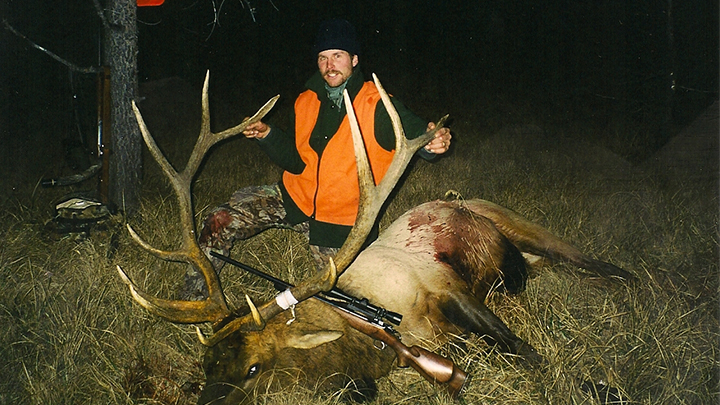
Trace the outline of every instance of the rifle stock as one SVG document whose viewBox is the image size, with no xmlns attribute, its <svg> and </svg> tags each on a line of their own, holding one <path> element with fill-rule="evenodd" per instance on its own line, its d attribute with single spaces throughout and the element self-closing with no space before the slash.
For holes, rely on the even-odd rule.
<svg viewBox="0 0 720 405">
<path fill-rule="evenodd" d="M 457 399 L 461 394 L 467 379 L 467 374 L 450 360 L 418 346 L 407 347 L 395 336 L 383 328 L 366 321 L 337 307 L 333 307 L 353 328 L 371 337 L 384 343 L 396 352 L 398 360 L 398 366 L 402 368 L 410 366 L 431 383 L 443 386 L 453 399 Z"/>
</svg>

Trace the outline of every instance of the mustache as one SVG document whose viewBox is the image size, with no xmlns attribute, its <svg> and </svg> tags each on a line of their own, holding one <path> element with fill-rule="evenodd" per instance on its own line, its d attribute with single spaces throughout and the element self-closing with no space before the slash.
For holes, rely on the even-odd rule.
<svg viewBox="0 0 720 405">
<path fill-rule="evenodd" d="M 342 72 L 335 70 L 331 70 L 326 72 L 325 71 L 324 76 L 326 76 L 330 74 L 342 74 Z"/>
</svg>

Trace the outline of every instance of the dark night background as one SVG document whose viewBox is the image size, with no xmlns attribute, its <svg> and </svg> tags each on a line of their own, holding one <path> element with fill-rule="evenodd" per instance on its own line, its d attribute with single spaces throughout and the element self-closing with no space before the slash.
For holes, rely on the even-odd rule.
<svg viewBox="0 0 720 405">
<path fill-rule="evenodd" d="M 448 112 L 456 120 L 474 123 L 478 133 L 463 136 L 485 136 L 505 125 L 526 123 L 596 129 L 586 136 L 634 162 L 645 159 L 718 97 L 718 3 L 710 0 L 665 1 L 554 1 L 518 0 L 498 2 L 456 1 L 320 1 L 216 0 L 215 7 L 222 7 L 215 25 L 211 0 L 167 0 L 163 6 L 138 9 L 140 83 L 178 76 L 199 90 L 205 70 L 210 68 L 212 104 L 238 106 L 239 116 L 253 110 L 271 96 L 280 93 L 287 108 L 315 67 L 310 49 L 319 21 L 329 17 L 343 16 L 357 27 L 362 43 L 361 64 L 366 74 L 377 73 L 391 92 L 428 120 Z M 61 140 L 78 138 L 77 121 L 85 137 L 94 134 L 95 77 L 73 72 L 4 29 L 0 41 L 2 160 L 13 169 L 8 175 L 13 188 L 23 182 L 37 183 L 40 176 L 51 176 L 62 170 Z M 91 1 L 10 0 L 0 7 L 1 17 L 37 43 L 80 66 L 97 66 L 100 26 Z M 671 92 L 670 71 L 676 80 L 675 93 Z M 672 2 L 672 25 L 665 9 Z M 613 132 L 613 140 L 601 139 Z"/>
<path fill-rule="evenodd" d="M 201 86 L 206 70 L 211 70 L 210 101 L 214 131 L 235 125 L 277 93 L 282 98 L 267 117 L 271 123 L 285 125 L 294 99 L 317 68 L 310 50 L 320 21 L 341 16 L 355 24 L 362 42 L 361 66 L 367 78 L 375 71 L 388 91 L 429 121 L 450 113 L 454 144 L 446 156 L 431 164 L 417 163 L 384 217 L 390 219 L 406 206 L 442 196 L 449 188 L 511 208 L 592 254 L 637 274 L 642 280 L 629 286 L 580 279 L 563 266 L 532 278 L 532 288 L 511 302 L 502 292 L 491 297 L 519 335 L 548 355 L 549 367 L 532 370 L 474 344 L 480 351 L 462 362 L 477 371 L 475 402 L 527 403 L 587 403 L 580 382 L 587 378 L 630 395 L 635 403 L 715 403 L 718 397 L 718 153 L 718 0 L 583 0 L 427 1 L 165 0 L 165 5 L 138 9 L 138 67 L 140 107 L 158 143 L 173 164 L 184 164 L 198 133 Z M 95 178 L 70 187 L 42 188 L 40 180 L 79 173 L 96 134 L 96 75 L 74 72 L 3 27 L 2 19 L 41 46 L 81 67 L 99 66 L 101 25 L 92 0 L 0 0 L 0 230 L 0 326 L 0 403 L 188 403 L 205 381 L 194 331 L 164 322 L 131 302 L 128 292 L 112 270 L 119 264 L 160 297 L 173 297 L 187 266 L 154 260 L 134 246 L 123 226 L 126 220 L 162 249 L 180 240 L 171 191 L 146 149 L 140 209 L 134 216 L 114 216 L 89 239 L 78 239 L 53 226 L 57 199 L 98 186 Z M 192 187 L 196 215 L 221 203 L 239 186 L 275 182 L 280 170 L 241 136 L 212 151 Z M 246 256 L 279 276 L 303 269 L 302 250 L 285 233 L 248 240 Z M 416 380 L 401 378 L 402 387 L 388 380 L 389 402 L 444 403 L 438 396 L 427 396 Z M 228 302 L 244 302 L 244 281 L 227 271 L 222 287 L 231 293 Z M 85 142 L 86 150 L 70 160 L 65 145 Z"/>
</svg>

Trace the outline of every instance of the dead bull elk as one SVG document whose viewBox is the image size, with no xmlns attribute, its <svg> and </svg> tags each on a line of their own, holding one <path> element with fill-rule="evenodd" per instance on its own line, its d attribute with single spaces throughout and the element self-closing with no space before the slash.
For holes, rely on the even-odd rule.
<svg viewBox="0 0 720 405">
<path fill-rule="evenodd" d="M 613 265 L 590 258 L 545 230 L 507 209 L 483 200 L 428 202 L 410 210 L 385 229 L 375 242 L 360 253 L 361 247 L 387 197 L 415 152 L 435 135 L 432 131 L 410 142 L 405 138 L 397 113 L 376 77 L 376 83 L 392 121 L 396 137 L 396 152 L 391 166 L 378 186 L 374 183 L 350 101 L 345 95 L 353 134 L 361 195 L 358 217 L 349 237 L 333 261 L 324 270 L 289 290 L 297 302 L 292 316 L 274 299 L 256 308 L 247 297 L 250 313 L 237 318 L 228 307 L 215 270 L 196 242 L 190 189 L 193 177 L 209 148 L 217 142 L 242 132 L 247 125 L 261 119 L 273 106 L 278 97 L 273 98 L 254 115 L 237 126 L 218 133 L 211 133 L 208 100 L 208 74 L 203 88 L 201 133 L 184 171 L 178 173 L 164 157 L 150 135 L 138 109 L 134 108 L 145 141 L 151 153 L 169 179 L 179 202 L 182 227 L 182 246 L 176 251 L 159 250 L 149 245 L 128 225 L 129 233 L 139 245 L 161 259 L 189 263 L 202 273 L 207 284 L 209 296 L 205 301 L 174 301 L 151 296 L 138 289 L 118 265 L 118 271 L 136 301 L 151 312 L 172 322 L 196 324 L 211 321 L 215 333 L 208 338 L 197 328 L 200 341 L 208 347 L 204 362 L 207 381 L 199 403 L 250 403 L 255 390 L 275 390 L 297 382 L 319 389 L 353 387 L 353 392 L 367 398 L 376 394 L 375 380 L 389 373 L 396 355 L 389 349 L 378 350 L 371 338 L 357 331 L 325 304 L 309 298 L 336 285 L 351 294 L 367 298 L 375 304 L 405 315 L 398 329 L 407 345 L 431 341 L 442 344 L 449 336 L 472 332 L 505 350 L 538 362 L 543 360 L 533 347 L 520 339 L 483 303 L 488 293 L 502 278 L 507 291 L 521 291 L 527 277 L 526 266 L 522 253 L 537 255 L 553 261 L 566 261 L 604 277 L 633 278 L 629 273 Z"/>
</svg>

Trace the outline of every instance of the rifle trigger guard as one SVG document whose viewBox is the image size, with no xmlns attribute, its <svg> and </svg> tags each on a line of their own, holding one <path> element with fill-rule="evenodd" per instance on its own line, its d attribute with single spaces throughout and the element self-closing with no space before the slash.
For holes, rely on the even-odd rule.
<svg viewBox="0 0 720 405">
<path fill-rule="evenodd" d="M 388 345 L 384 342 L 380 340 L 374 340 L 373 344 L 374 348 L 381 351 L 384 350 L 387 346 Z"/>
</svg>

